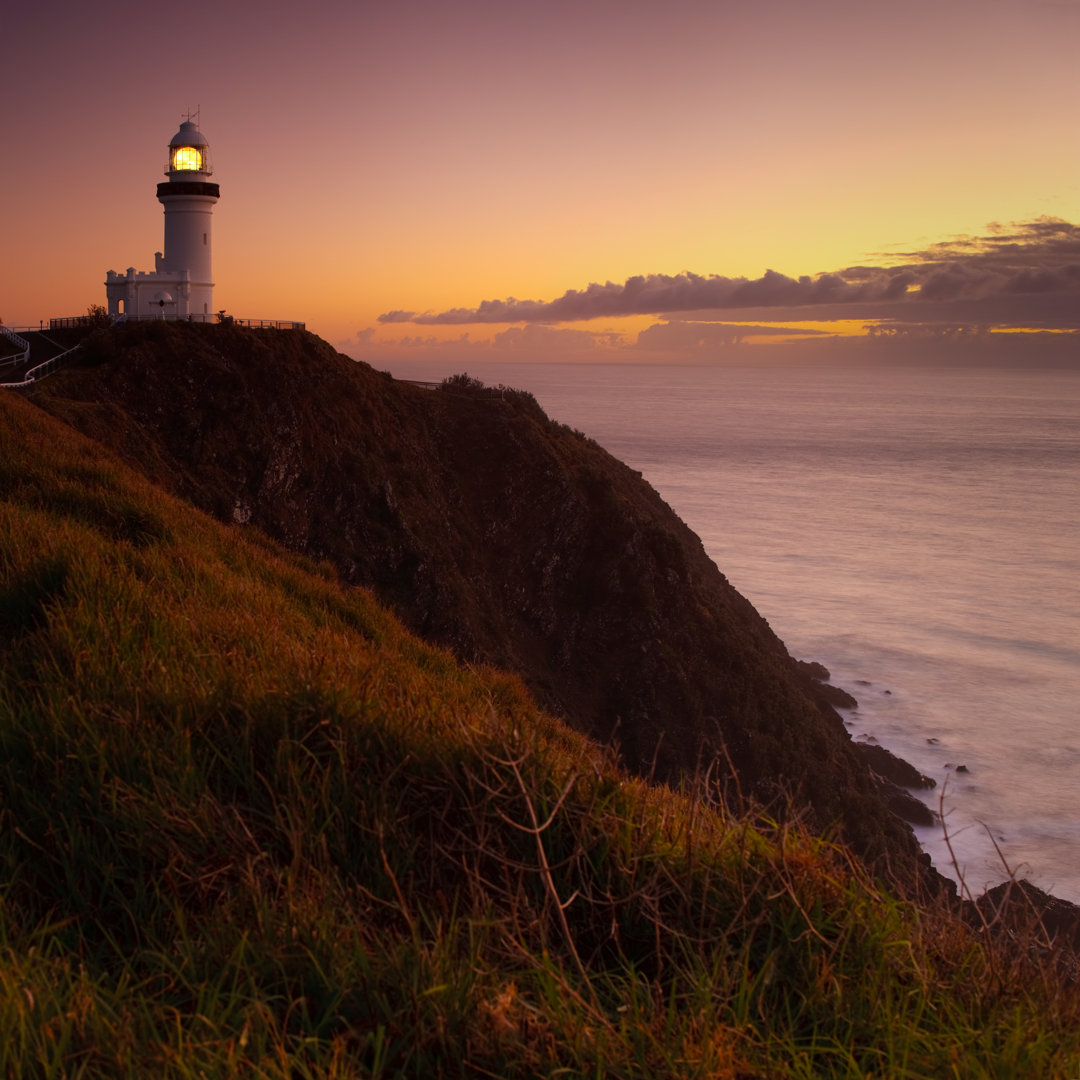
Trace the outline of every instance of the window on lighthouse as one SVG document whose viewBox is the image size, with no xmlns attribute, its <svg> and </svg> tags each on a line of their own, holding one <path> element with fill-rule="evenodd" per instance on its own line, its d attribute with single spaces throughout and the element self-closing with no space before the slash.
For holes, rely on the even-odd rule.
<svg viewBox="0 0 1080 1080">
<path fill-rule="evenodd" d="M 172 153 L 172 169 L 176 171 L 198 171 L 202 169 L 203 161 L 202 153 L 195 147 L 182 146 L 174 149 Z"/>
</svg>

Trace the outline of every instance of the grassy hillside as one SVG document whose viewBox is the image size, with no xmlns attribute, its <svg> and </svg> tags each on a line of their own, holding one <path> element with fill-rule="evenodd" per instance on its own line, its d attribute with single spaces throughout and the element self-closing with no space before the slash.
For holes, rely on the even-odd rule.
<svg viewBox="0 0 1080 1080">
<path fill-rule="evenodd" d="M 223 526 L 152 488 L 95 445 L 15 396 L 0 396 L 0 1073 L 7 1076 L 331 1077 L 1066 1077 L 1080 1070 L 1080 1004 L 1052 967 L 972 933 L 947 913 L 900 904 L 872 886 L 845 853 L 788 826 L 732 817 L 704 800 L 628 778 L 597 746 L 538 711 L 516 680 L 487 669 L 468 669 L 411 636 L 363 591 L 342 589 L 329 569 L 286 554 L 256 533 Z"/>
</svg>

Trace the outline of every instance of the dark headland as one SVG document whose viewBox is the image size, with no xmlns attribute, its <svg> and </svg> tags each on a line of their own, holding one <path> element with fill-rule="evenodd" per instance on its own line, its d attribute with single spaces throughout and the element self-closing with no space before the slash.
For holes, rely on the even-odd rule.
<svg viewBox="0 0 1080 1080">
<path fill-rule="evenodd" d="M 61 1032 L 66 1066 L 89 1075 L 182 1075 L 196 1059 L 209 1075 L 685 1076 L 918 1075 L 966 1075 L 964 1061 L 1065 1076 L 1080 1054 L 1073 911 L 1021 885 L 966 906 L 928 865 L 895 802 L 911 778 L 853 744 L 816 667 L 797 662 L 648 483 L 585 436 L 547 418 L 530 395 L 460 377 L 426 390 L 349 360 L 309 333 L 158 322 L 96 330 L 70 365 L 19 395 L 0 397 L 2 543 L 0 833 L 2 979 L 27 1038 L 0 1061 L 10 1073 Z"/>
<path fill-rule="evenodd" d="M 457 377 L 436 392 L 403 383 L 338 354 L 307 332 L 148 322 L 101 334 L 88 343 L 82 363 L 41 384 L 35 403 L 112 449 L 147 477 L 223 521 L 259 529 L 292 550 L 332 563 L 347 583 L 368 587 L 414 631 L 467 661 L 489 663 L 520 675 L 543 706 L 588 736 L 616 746 L 630 769 L 669 783 L 706 772 L 721 791 L 777 809 L 791 800 L 817 829 L 838 834 L 864 855 L 910 864 L 917 848 L 910 830 L 894 816 L 843 723 L 769 627 L 708 558 L 699 540 L 642 478 L 587 438 L 547 418 L 530 394 Z"/>
</svg>

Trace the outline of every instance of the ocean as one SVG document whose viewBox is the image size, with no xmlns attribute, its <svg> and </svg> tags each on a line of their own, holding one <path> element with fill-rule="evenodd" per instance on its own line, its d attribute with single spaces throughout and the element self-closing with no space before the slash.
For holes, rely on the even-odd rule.
<svg viewBox="0 0 1080 1080">
<path fill-rule="evenodd" d="M 486 383 L 531 390 L 550 417 L 584 432 L 644 476 L 694 532 L 725 576 L 758 609 L 796 657 L 821 661 L 860 704 L 843 713 L 853 738 L 880 742 L 938 782 L 920 797 L 941 816 L 941 825 L 916 831 L 937 867 L 977 894 L 1014 873 L 1073 903 L 1080 898 L 1080 371 L 764 365 L 532 364 L 478 363 L 468 372 Z M 463 369 L 429 358 L 390 366 L 399 378 L 440 379 Z"/>
</svg>

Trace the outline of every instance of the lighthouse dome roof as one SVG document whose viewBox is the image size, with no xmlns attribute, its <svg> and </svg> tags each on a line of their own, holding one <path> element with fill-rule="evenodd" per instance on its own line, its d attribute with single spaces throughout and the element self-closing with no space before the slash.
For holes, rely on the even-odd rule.
<svg viewBox="0 0 1080 1080">
<path fill-rule="evenodd" d="M 194 122 L 189 120 L 181 123 L 179 131 L 170 141 L 170 147 L 187 146 L 204 147 L 208 145 L 207 141 Z"/>
</svg>

